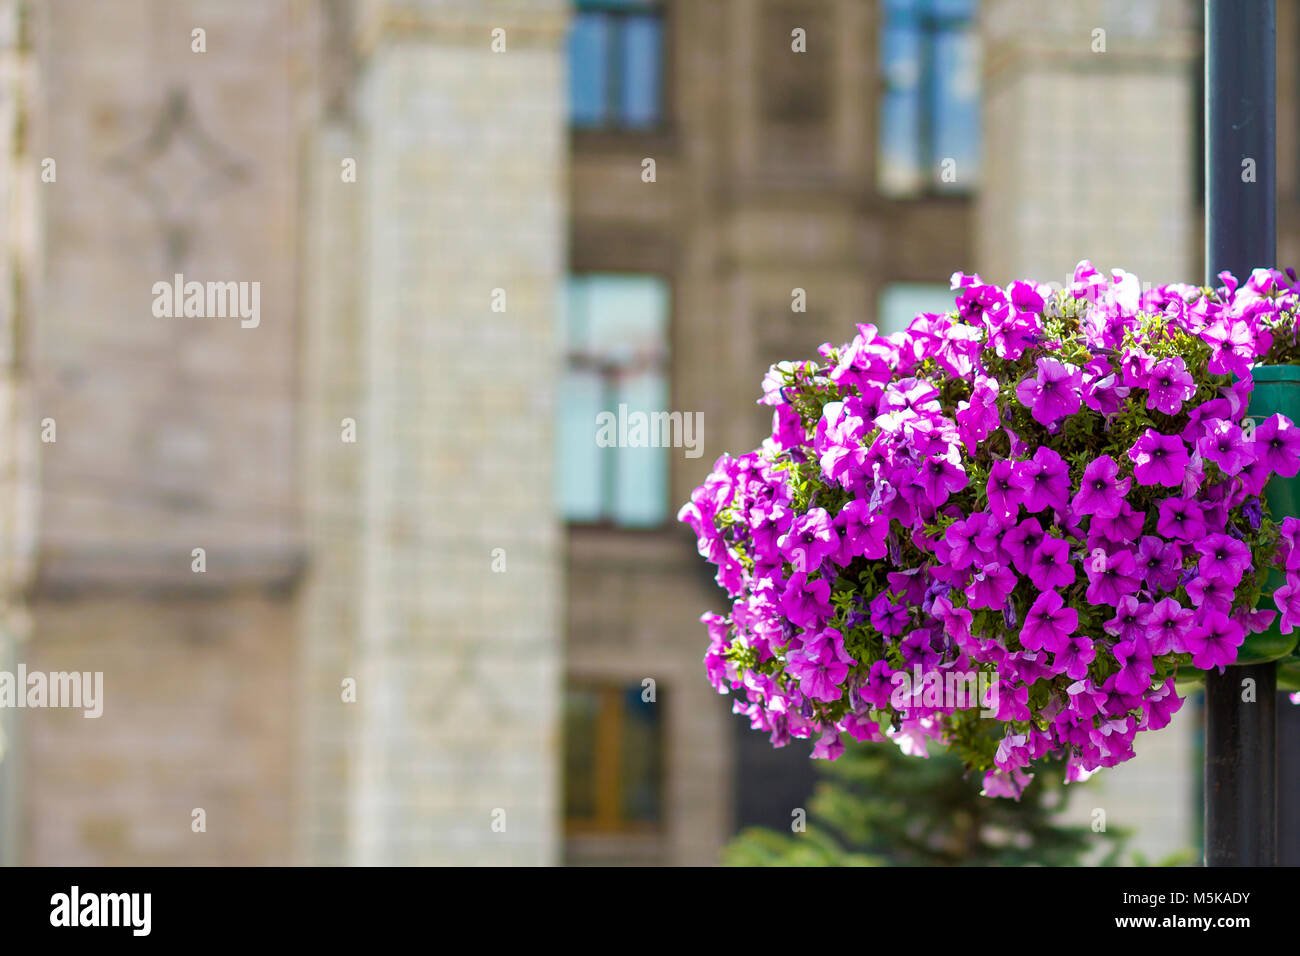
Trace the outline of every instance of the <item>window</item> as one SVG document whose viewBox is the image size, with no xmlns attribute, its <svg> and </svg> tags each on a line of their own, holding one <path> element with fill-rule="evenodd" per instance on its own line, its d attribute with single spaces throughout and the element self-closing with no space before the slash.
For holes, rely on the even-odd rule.
<svg viewBox="0 0 1300 956">
<path fill-rule="evenodd" d="M 624 527 L 657 527 L 668 519 L 668 456 L 671 449 L 664 447 L 629 447 L 621 441 L 608 448 L 598 438 L 600 420 L 613 416 L 618 423 L 628 422 L 634 413 L 648 414 L 668 410 L 667 339 L 669 296 L 667 284 L 656 276 L 595 273 L 571 277 L 567 287 L 565 314 L 566 375 L 560 386 L 557 487 L 560 511 L 568 521 L 586 523 L 609 522 Z"/>
<path fill-rule="evenodd" d="M 570 105 L 573 125 L 578 128 L 608 128 L 649 129 L 660 125 L 662 111 L 664 32 L 661 0 L 577 0 L 569 41 Z"/>
<path fill-rule="evenodd" d="M 663 763 L 660 711 L 661 703 L 642 700 L 642 685 L 575 684 L 565 689 L 565 810 L 567 827 L 574 832 L 630 832 L 653 829 L 660 823 Z"/>
<path fill-rule="evenodd" d="M 929 191 L 948 193 L 968 192 L 978 180 L 980 157 L 979 96 L 979 50 L 974 23 L 976 0 L 882 0 L 883 17 L 880 52 L 884 83 L 880 114 L 879 187 L 885 194 L 906 195 Z"/>
<path fill-rule="evenodd" d="M 943 285 L 908 283 L 895 283 L 886 287 L 881 293 L 877 318 L 875 323 L 880 333 L 887 334 L 904 330 L 919 313 L 947 313 L 953 311 L 956 293 Z"/>
</svg>

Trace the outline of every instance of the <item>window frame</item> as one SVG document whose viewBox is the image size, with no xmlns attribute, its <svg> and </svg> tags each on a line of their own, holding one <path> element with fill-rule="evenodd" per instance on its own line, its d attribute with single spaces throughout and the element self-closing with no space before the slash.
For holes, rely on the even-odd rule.
<svg viewBox="0 0 1300 956">
<path fill-rule="evenodd" d="M 627 524 L 620 522 L 606 506 L 613 501 L 617 484 L 612 455 L 607 455 L 601 464 L 599 480 L 600 494 L 600 517 L 592 519 L 571 518 L 559 508 L 561 521 L 569 529 L 596 529 L 630 535 L 662 533 L 675 526 L 673 447 L 663 449 L 666 461 L 665 494 L 663 520 L 653 524 Z M 674 369 L 675 291 L 671 275 L 652 269 L 591 267 L 582 269 L 570 268 L 566 275 L 566 310 L 568 309 L 567 290 L 574 280 L 585 280 L 594 277 L 624 277 L 653 279 L 661 284 L 665 295 L 665 310 L 662 343 L 665 351 L 659 369 L 663 380 L 667 411 L 674 411 L 676 387 Z M 574 354 L 565 340 L 561 353 L 562 375 L 565 380 L 576 366 L 572 362 Z M 602 404 L 599 411 L 611 411 L 617 414 L 617 402 L 612 409 L 603 400 L 609 386 L 602 373 Z M 596 426 L 592 421 L 593 441 Z M 562 322 L 568 325 L 567 313 Z M 614 366 L 616 370 L 628 366 Z"/>
<path fill-rule="evenodd" d="M 970 18 L 934 12 L 928 5 L 931 0 L 920 0 L 927 5 L 925 9 L 911 14 L 920 37 L 920 59 L 917 84 L 918 116 L 915 159 L 922 174 L 920 185 L 912 190 L 892 192 L 882 188 L 880 173 L 883 151 L 882 118 L 884 103 L 891 94 L 900 90 L 891 81 L 885 65 L 883 48 L 891 14 L 887 0 L 880 1 L 877 29 L 877 77 L 875 182 L 872 186 L 878 195 L 890 202 L 970 200 L 979 189 L 983 172 L 969 187 L 941 188 L 935 181 L 934 170 L 940 158 L 936 153 L 934 132 L 937 124 L 933 100 L 935 88 L 934 50 L 936 38 L 946 31 L 959 32 L 962 26 L 978 40 L 978 0 Z M 982 114 L 979 125 L 979 148 L 982 156 L 984 145 Z M 976 99 L 982 105 L 982 96 Z"/>
<path fill-rule="evenodd" d="M 639 681 L 589 677 L 569 677 L 564 689 L 565 696 L 572 690 L 595 692 L 600 700 L 595 721 L 594 816 L 588 819 L 569 817 L 567 777 L 562 780 L 562 826 L 565 837 L 608 836 L 646 837 L 662 835 L 667 825 L 668 762 L 667 723 L 662 714 L 656 716 L 656 740 L 658 775 L 655 790 L 658 820 L 653 821 L 627 819 L 622 812 L 623 789 L 621 771 L 623 712 L 622 702 L 625 694 L 641 687 Z M 567 732 L 564 741 L 565 752 L 562 766 L 567 773 Z M 644 706 L 662 706 L 656 698 L 656 702 L 644 702 Z M 661 688 L 656 687 L 657 698 Z"/>
<path fill-rule="evenodd" d="M 572 17 L 575 22 L 579 14 L 597 14 L 616 22 L 618 36 L 622 36 L 626 20 L 632 17 L 654 16 L 660 23 L 660 47 L 658 89 L 658 110 L 654 123 L 642 127 L 625 124 L 620 115 L 619 97 L 622 92 L 620 66 L 623 61 L 611 56 L 605 67 L 604 88 L 607 103 L 605 115 L 599 123 L 588 125 L 573 122 L 571 89 L 568 95 L 569 118 L 568 125 L 571 135 L 587 142 L 598 143 L 608 141 L 621 142 L 631 138 L 645 137 L 671 140 L 673 124 L 671 104 L 675 86 L 672 67 L 674 60 L 674 46 L 672 39 L 674 18 L 672 0 L 638 0 L 639 6 L 628 7 L 613 0 L 572 0 Z"/>
</svg>

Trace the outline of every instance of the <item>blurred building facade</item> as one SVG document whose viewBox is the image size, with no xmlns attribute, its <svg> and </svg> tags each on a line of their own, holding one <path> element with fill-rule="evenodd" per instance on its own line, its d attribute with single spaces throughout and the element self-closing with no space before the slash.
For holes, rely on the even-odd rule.
<svg viewBox="0 0 1300 956">
<path fill-rule="evenodd" d="M 723 604 L 675 511 L 720 453 L 755 447 L 768 422 L 754 402 L 766 367 L 848 338 L 860 320 L 893 329 L 944 300 L 951 271 L 1062 281 L 1081 257 L 1157 282 L 1200 277 L 1199 4 L 1191 0 L 1046 4 L 1022 0 L 117 0 L 0 0 L 0 194 L 7 208 L 0 290 L 0 667 L 105 672 L 104 717 L 57 710 L 0 713 L 9 751 L 0 766 L 0 861 L 48 864 L 711 862 L 739 823 L 782 824 L 809 784 L 806 746 L 773 755 L 704 681 L 702 611 Z M 1192 844 L 1197 795 L 1195 720 L 1189 712 L 1088 798 L 1153 856 Z M 260 282 L 260 322 L 153 314 L 155 282 Z M 593 416 L 622 407 L 702 416 L 697 447 L 601 448 Z M 1281 262 L 1300 257 L 1300 170 L 1279 166 Z M 1279 157 L 1294 153 L 1300 76 L 1279 56 Z M 1300 33 L 1293 5 L 1280 4 L 1279 43 Z"/>
</svg>

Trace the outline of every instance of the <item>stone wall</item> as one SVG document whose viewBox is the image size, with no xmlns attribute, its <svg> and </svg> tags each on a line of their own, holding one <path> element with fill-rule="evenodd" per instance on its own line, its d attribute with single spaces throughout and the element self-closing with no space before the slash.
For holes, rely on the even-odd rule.
<svg viewBox="0 0 1300 956">
<path fill-rule="evenodd" d="M 24 345 L 36 392 L 27 426 L 52 418 L 58 440 L 40 445 L 41 503 L 33 634 L 22 655 L 30 669 L 104 671 L 104 714 L 97 720 L 59 709 L 23 713 L 26 758 L 22 771 L 24 861 L 32 863 L 281 863 L 289 861 L 295 640 L 290 595 L 302 560 L 298 526 L 295 398 L 298 216 L 295 69 L 302 5 L 148 1 L 96 5 L 54 0 L 33 6 L 42 84 L 35 152 L 57 161 L 57 181 L 43 185 L 45 262 L 39 314 Z M 260 323 L 245 329 L 239 317 L 156 316 L 154 284 L 177 273 L 192 281 L 260 282 Z M 206 811 L 206 833 L 192 829 L 196 808 Z M 206 570 L 196 571 L 195 548 L 203 548 Z M 195 51 L 195 29 L 203 30 L 205 52 Z"/>
</svg>

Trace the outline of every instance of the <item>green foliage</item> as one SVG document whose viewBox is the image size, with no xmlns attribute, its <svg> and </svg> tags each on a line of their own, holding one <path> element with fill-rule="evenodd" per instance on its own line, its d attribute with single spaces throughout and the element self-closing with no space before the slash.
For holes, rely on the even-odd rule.
<svg viewBox="0 0 1300 956">
<path fill-rule="evenodd" d="M 982 798 L 978 776 L 965 774 L 960 756 L 932 748 L 930 760 L 904 756 L 893 743 L 851 744 L 837 761 L 818 763 L 823 776 L 811 800 L 806 832 L 785 834 L 753 827 L 743 832 L 724 850 L 724 862 L 736 866 L 989 866 L 1117 864 L 1128 834 L 1113 828 L 1096 833 L 1089 826 L 1064 823 L 1059 819 L 1073 793 L 1088 784 L 1062 784 L 1062 767 L 1047 764 L 1017 801 Z"/>
</svg>

